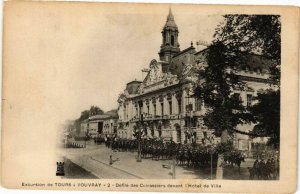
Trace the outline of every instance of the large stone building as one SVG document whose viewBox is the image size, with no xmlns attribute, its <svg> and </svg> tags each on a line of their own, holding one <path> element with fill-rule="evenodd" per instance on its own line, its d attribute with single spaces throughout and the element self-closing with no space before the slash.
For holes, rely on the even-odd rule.
<svg viewBox="0 0 300 194">
<path fill-rule="evenodd" d="M 199 68 L 205 68 L 206 63 L 207 49 L 200 51 L 196 51 L 192 42 L 190 47 L 180 51 L 180 46 L 178 42 L 179 31 L 174 19 L 171 9 L 162 31 L 162 42 L 159 53 L 159 60 L 154 59 L 150 62 L 148 72 L 143 81 L 134 81 L 127 83 L 125 90 L 119 97 L 118 101 L 119 105 L 118 110 L 119 120 L 118 131 L 118 135 L 123 138 L 133 138 L 134 131 L 141 129 L 144 137 L 155 137 L 167 140 L 171 139 L 176 142 L 187 143 L 194 142 L 208 144 L 220 140 L 212 135 L 212 131 L 205 126 L 202 118 L 205 113 L 205 106 L 201 99 L 191 97 L 192 93 L 192 84 L 196 77 L 194 69 Z M 269 88 L 270 86 L 267 81 L 268 75 L 268 65 L 271 63 L 258 55 L 245 55 L 247 64 L 241 64 L 238 68 L 231 70 L 238 74 L 248 85 L 248 89 L 244 91 L 234 91 L 234 95 L 238 95 L 246 106 L 250 106 L 253 102 L 253 96 L 256 96 L 258 90 Z M 236 135 L 236 142 L 240 149 L 245 148 L 249 149 L 249 144 L 248 137 L 244 135 Z M 251 130 L 254 127 L 250 125 L 240 125 L 239 129 L 245 131 Z M 140 122 L 143 118 L 143 124 Z"/>
</svg>

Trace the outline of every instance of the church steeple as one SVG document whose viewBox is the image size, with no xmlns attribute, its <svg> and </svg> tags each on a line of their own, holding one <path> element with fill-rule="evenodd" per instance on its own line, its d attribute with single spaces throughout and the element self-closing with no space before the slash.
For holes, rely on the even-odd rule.
<svg viewBox="0 0 300 194">
<path fill-rule="evenodd" d="M 169 14 L 168 14 L 166 23 L 164 27 L 164 28 L 169 27 L 177 28 L 177 26 L 174 20 L 174 17 L 172 13 L 171 6 L 169 9 Z"/>
<path fill-rule="evenodd" d="M 179 32 L 173 16 L 171 8 L 169 8 L 169 15 L 168 13 L 166 24 L 165 24 L 161 33 L 162 33 L 162 43 L 161 48 L 159 53 L 160 59 L 161 61 L 165 61 L 169 63 L 174 55 L 180 52 L 180 46 L 178 42 L 178 36 Z"/>
</svg>

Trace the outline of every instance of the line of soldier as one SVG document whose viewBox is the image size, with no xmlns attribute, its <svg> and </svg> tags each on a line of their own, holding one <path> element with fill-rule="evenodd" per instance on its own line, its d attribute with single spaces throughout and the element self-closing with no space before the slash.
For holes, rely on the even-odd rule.
<svg viewBox="0 0 300 194">
<path fill-rule="evenodd" d="M 254 163 L 252 168 L 248 167 L 250 174 L 250 179 L 267 180 L 274 180 L 278 179 L 279 173 L 279 159 L 270 158 L 266 160 L 263 159 L 261 160 L 256 159 Z"/>
<path fill-rule="evenodd" d="M 150 158 L 153 160 L 166 160 L 175 159 L 178 166 L 179 165 L 186 165 L 192 167 L 206 167 L 210 165 L 212 160 L 214 166 L 216 166 L 218 155 L 217 150 L 211 150 L 209 146 L 206 146 L 194 144 L 186 144 L 176 143 L 172 141 L 165 142 L 161 139 L 141 139 L 141 154 L 142 158 Z M 137 151 L 138 147 L 138 140 L 136 139 L 133 140 L 116 138 L 116 137 L 111 138 L 106 136 L 105 141 L 105 146 L 114 150 L 123 151 Z M 244 159 L 238 151 L 234 151 L 226 155 L 226 159 L 232 164 L 239 166 Z M 237 160 L 237 156 L 239 156 L 239 160 Z"/>
<path fill-rule="evenodd" d="M 84 145 L 79 144 L 77 143 L 71 142 L 67 142 L 66 144 L 66 148 L 84 148 Z"/>
</svg>

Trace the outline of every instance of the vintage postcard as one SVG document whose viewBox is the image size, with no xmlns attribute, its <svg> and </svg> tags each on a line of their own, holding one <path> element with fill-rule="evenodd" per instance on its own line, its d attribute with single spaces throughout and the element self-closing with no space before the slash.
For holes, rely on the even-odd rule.
<svg viewBox="0 0 300 194">
<path fill-rule="evenodd" d="M 157 4 L 16 1 L 5 1 L 4 6 L 3 31 L 3 73 L 1 163 L 1 185 L 6 188 L 31 189 L 118 191 L 187 192 L 294 193 L 297 185 L 298 68 L 299 56 L 299 8 L 290 6 L 232 6 L 185 4 Z"/>
</svg>

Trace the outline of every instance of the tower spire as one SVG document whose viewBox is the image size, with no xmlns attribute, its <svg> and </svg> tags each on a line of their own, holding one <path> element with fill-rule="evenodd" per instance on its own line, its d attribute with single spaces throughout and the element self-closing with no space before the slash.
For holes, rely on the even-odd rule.
<svg viewBox="0 0 300 194">
<path fill-rule="evenodd" d="M 165 61 L 170 63 L 173 56 L 179 52 L 180 50 L 178 40 L 178 32 L 179 34 L 178 28 L 175 22 L 174 17 L 172 13 L 171 5 L 169 5 L 169 14 L 168 12 L 167 20 L 163 28 L 162 34 L 163 40 L 159 54 L 160 58 L 160 60 Z"/>
<path fill-rule="evenodd" d="M 168 20 L 170 18 L 174 19 L 172 12 L 171 5 L 169 5 L 169 11 Z"/>
<path fill-rule="evenodd" d="M 177 28 L 177 26 L 174 20 L 174 17 L 172 13 L 171 5 L 169 5 L 169 14 L 168 14 L 166 23 L 164 27 L 164 28 L 168 27 L 172 27 Z"/>
</svg>

